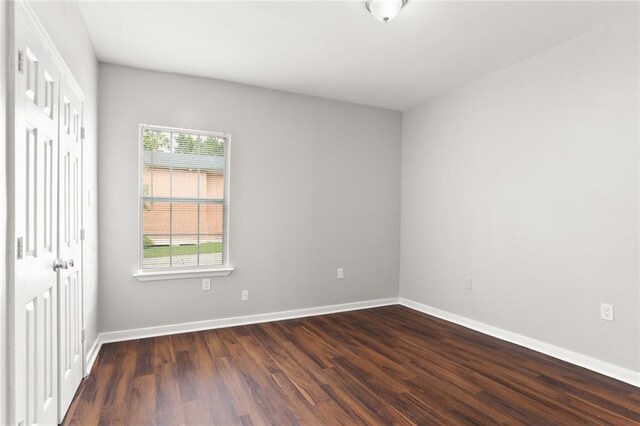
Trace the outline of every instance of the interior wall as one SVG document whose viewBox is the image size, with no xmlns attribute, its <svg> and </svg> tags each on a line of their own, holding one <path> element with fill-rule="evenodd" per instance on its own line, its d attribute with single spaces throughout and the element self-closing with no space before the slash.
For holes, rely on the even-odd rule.
<svg viewBox="0 0 640 426">
<path fill-rule="evenodd" d="M 640 316 L 638 278 L 638 119 L 639 115 L 638 17 L 636 13 L 457 89 L 403 115 L 400 296 L 516 333 L 640 372 Z M 615 322 L 600 320 L 600 302 L 615 304 Z M 465 290 L 466 279 L 472 278 L 472 290 Z"/>
<path fill-rule="evenodd" d="M 100 64 L 99 182 L 100 192 L 100 325 L 103 332 L 314 307 L 397 296 L 399 265 L 399 208 L 401 117 L 399 112 L 263 89 L 221 81 Z M 132 275 L 138 268 L 138 213 L 139 127 L 140 123 L 231 133 L 230 262 L 236 269 L 230 276 L 213 279 L 213 291 L 202 292 L 200 278 L 140 283 Z M 345 267 L 345 279 L 336 280 L 336 268 Z M 249 290 L 249 301 L 241 302 L 241 290 Z"/>
<path fill-rule="evenodd" d="M 34 1 L 29 3 L 37 15 L 82 89 L 86 97 L 84 108 L 84 124 L 86 129 L 84 145 L 84 216 L 85 240 L 83 250 L 83 282 L 86 339 L 85 344 L 85 354 L 90 350 L 97 337 L 98 331 L 98 285 L 97 230 L 97 126 L 98 66 L 92 44 L 85 26 L 84 19 L 76 2 L 60 1 Z"/>
<path fill-rule="evenodd" d="M 6 153 L 7 129 L 6 125 L 7 103 L 7 75 L 8 43 L 8 2 L 0 2 L 0 160 L 3 170 L 0 174 L 0 246 L 6 254 L 7 207 L 7 194 L 6 190 L 7 178 Z M 0 424 L 8 423 L 7 410 L 7 377 L 8 373 L 7 356 L 7 292 L 6 279 L 7 269 L 6 256 L 2 255 L 0 259 Z"/>
</svg>

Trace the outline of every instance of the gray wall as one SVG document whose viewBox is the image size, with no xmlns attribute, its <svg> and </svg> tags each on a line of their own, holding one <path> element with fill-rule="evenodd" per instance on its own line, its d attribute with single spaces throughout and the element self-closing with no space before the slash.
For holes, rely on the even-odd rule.
<svg viewBox="0 0 640 426">
<path fill-rule="evenodd" d="M 98 331 L 98 295 L 97 220 L 97 207 L 96 203 L 97 183 L 97 96 L 98 66 L 91 42 L 85 27 L 84 20 L 78 5 L 74 2 L 56 1 L 35 1 L 30 4 L 74 75 L 86 97 L 84 115 L 86 134 L 84 149 L 85 160 L 84 165 L 84 175 L 85 203 L 90 196 L 91 205 L 85 204 L 84 223 L 86 234 L 83 255 L 84 281 L 84 300 L 86 341 L 85 345 L 87 352 L 96 339 Z"/>
<path fill-rule="evenodd" d="M 397 112 L 211 80 L 100 64 L 99 182 L 100 218 L 100 327 L 103 332 L 328 305 L 397 296 L 399 265 L 399 213 L 401 114 Z M 200 279 L 140 283 L 131 276 L 138 267 L 138 131 L 140 123 L 231 133 L 231 263 L 237 269 L 228 277 L 214 279 L 212 293 L 202 292 Z M 336 281 L 337 267 L 345 267 L 345 279 Z M 250 301 L 240 302 L 241 290 L 250 290 Z"/>
<path fill-rule="evenodd" d="M 400 296 L 628 368 L 640 371 L 639 337 L 638 242 L 638 18 L 635 14 L 455 90 L 403 115 L 401 253 Z M 600 302 L 615 304 L 615 323 L 599 320 Z M 473 277 L 473 290 L 465 290 L 465 279 Z"/>
</svg>

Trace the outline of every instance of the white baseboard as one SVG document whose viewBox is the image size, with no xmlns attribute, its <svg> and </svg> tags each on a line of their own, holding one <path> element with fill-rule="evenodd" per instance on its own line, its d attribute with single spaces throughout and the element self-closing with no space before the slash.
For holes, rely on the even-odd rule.
<svg viewBox="0 0 640 426">
<path fill-rule="evenodd" d="M 400 297 L 398 303 L 404 306 L 447 321 L 452 322 L 477 331 L 542 353 L 613 378 L 636 386 L 640 387 L 640 372 L 628 369 L 556 346 L 531 338 L 493 326 L 436 308 L 404 298 Z"/>
<path fill-rule="evenodd" d="M 102 346 L 101 335 L 99 334 L 96 338 L 94 342 L 89 350 L 86 355 L 86 361 L 85 365 L 86 367 L 85 372 L 85 376 L 89 375 L 94 364 L 101 347 Z"/>
<path fill-rule="evenodd" d="M 320 315 L 398 304 L 398 297 L 391 298 L 349 303 L 302 309 L 227 318 L 184 323 L 127 330 L 107 332 L 100 333 L 98 339 L 100 344 L 144 338 L 182 333 L 252 324 L 299 318 Z"/>
</svg>

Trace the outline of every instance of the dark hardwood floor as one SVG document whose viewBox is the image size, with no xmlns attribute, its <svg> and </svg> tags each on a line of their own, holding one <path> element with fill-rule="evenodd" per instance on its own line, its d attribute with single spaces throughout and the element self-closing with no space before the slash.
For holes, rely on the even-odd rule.
<svg viewBox="0 0 640 426">
<path fill-rule="evenodd" d="M 614 424 L 640 424 L 640 389 L 544 355 L 399 306 L 391 306 L 345 313 L 145 339 L 104 345 L 89 377 L 83 381 L 65 420 L 65 424 L 118 424 L 133 425 L 156 424 L 178 425 L 339 424 L 533 424 L 537 425 Z"/>
</svg>

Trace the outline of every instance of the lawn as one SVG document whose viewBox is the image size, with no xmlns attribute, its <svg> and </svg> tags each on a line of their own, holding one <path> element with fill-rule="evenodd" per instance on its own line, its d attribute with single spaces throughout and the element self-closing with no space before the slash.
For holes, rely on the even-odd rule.
<svg viewBox="0 0 640 426">
<path fill-rule="evenodd" d="M 153 246 L 151 247 L 144 248 L 144 258 L 168 257 L 170 254 L 170 250 L 169 246 Z M 185 245 L 181 246 L 174 246 L 170 249 L 173 256 L 182 255 L 193 255 L 198 253 L 198 245 Z M 208 253 L 222 253 L 222 242 L 209 242 L 207 243 L 203 243 L 199 246 L 201 254 Z"/>
</svg>

